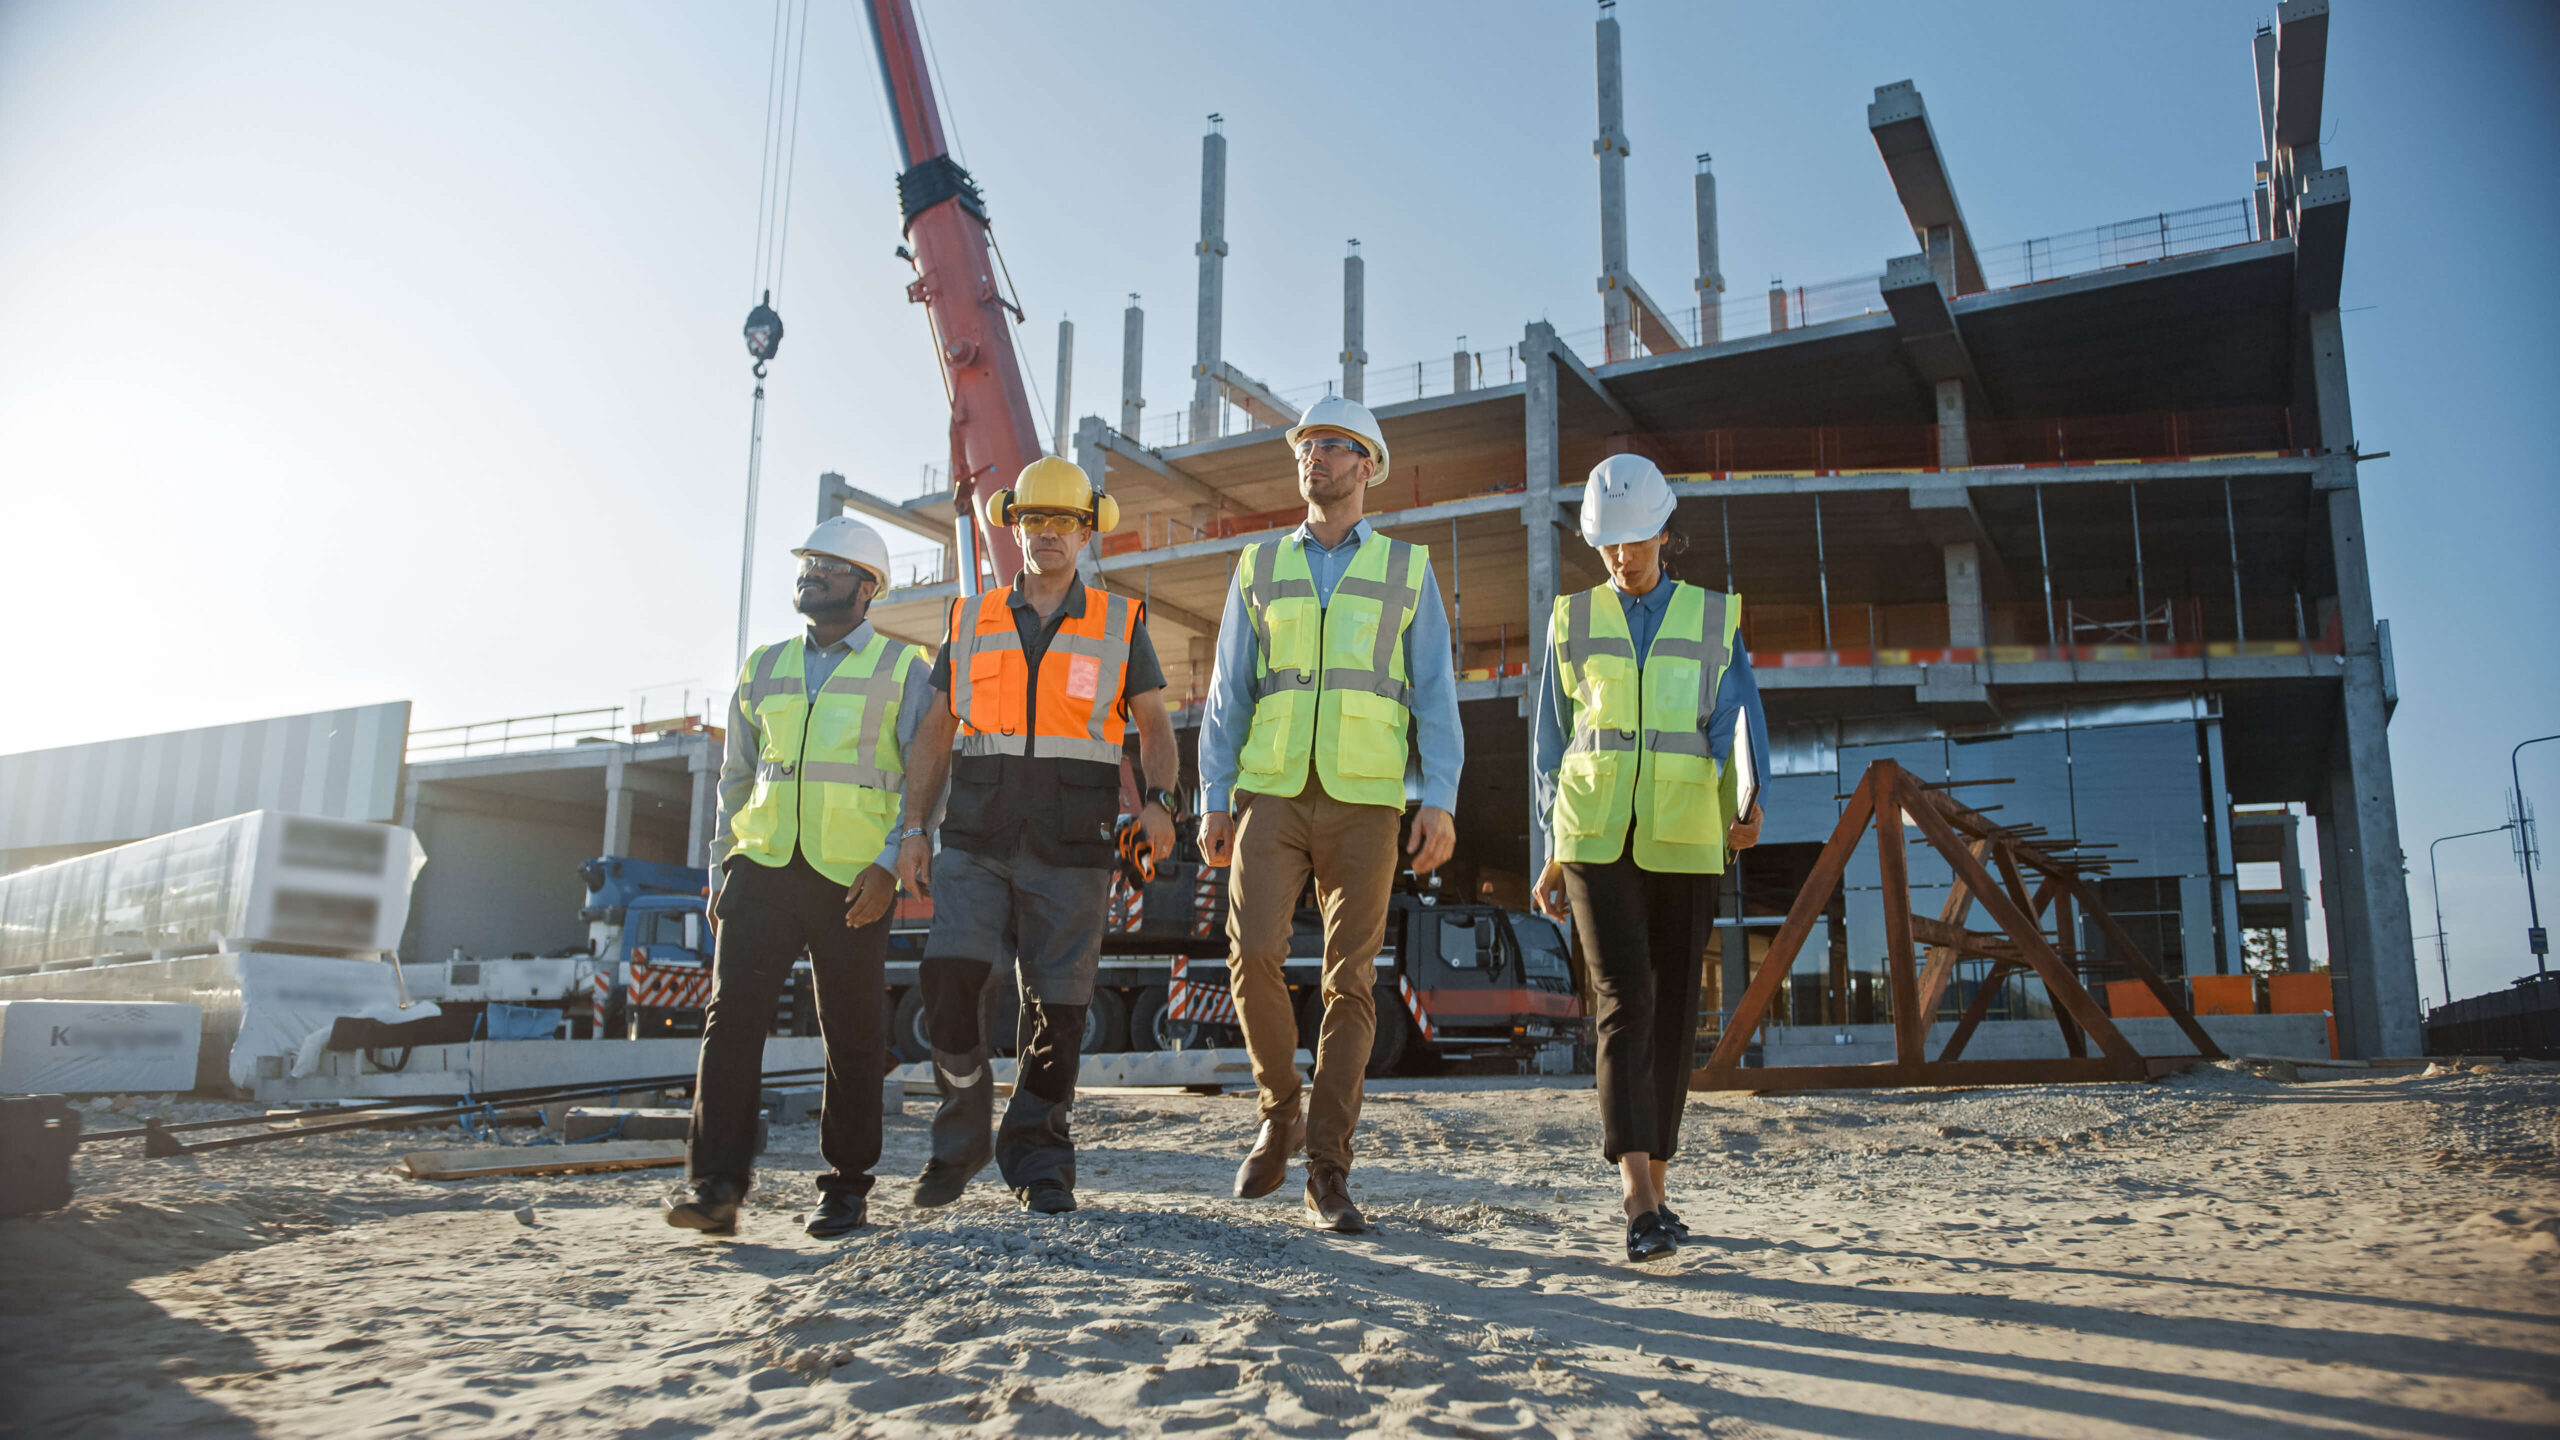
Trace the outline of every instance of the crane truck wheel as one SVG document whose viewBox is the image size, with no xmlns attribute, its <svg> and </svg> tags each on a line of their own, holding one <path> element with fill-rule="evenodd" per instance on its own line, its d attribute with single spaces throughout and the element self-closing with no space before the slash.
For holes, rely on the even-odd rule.
<svg viewBox="0 0 2560 1440">
<path fill-rule="evenodd" d="M 925 1064 L 931 1059 L 931 1043 L 925 1029 L 922 987 L 918 985 L 908 987 L 900 992 L 891 1023 L 891 1047 L 900 1063 Z"/>
<path fill-rule="evenodd" d="M 1163 1051 L 1175 1048 L 1174 1025 L 1168 1017 L 1169 986 L 1155 985 L 1136 990 L 1129 1010 L 1128 1031 L 1130 1049 L 1138 1051 Z"/>
<path fill-rule="evenodd" d="M 1131 1035 L 1129 1007 L 1122 991 L 1097 987 L 1087 1008 L 1083 1054 L 1115 1054 L 1129 1051 Z"/>
<path fill-rule="evenodd" d="M 1372 989 L 1376 1007 L 1375 1029 L 1365 1074 L 1373 1078 L 1393 1075 L 1413 1046 L 1416 1037 L 1399 993 L 1393 984 L 1379 984 Z M 1314 1052 L 1323 1017 L 1323 995 L 1321 987 L 1308 987 L 1297 1016 L 1300 1047 Z"/>
</svg>

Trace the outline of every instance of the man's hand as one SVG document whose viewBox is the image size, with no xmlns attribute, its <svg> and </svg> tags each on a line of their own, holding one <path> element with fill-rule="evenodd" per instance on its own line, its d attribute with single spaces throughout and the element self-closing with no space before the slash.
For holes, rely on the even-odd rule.
<svg viewBox="0 0 2560 1440">
<path fill-rule="evenodd" d="M 1146 842 L 1158 862 L 1164 863 L 1172 860 L 1175 835 L 1172 819 L 1161 805 L 1151 800 L 1142 806 L 1137 817 Z"/>
<path fill-rule="evenodd" d="M 1750 812 L 1736 821 L 1729 829 L 1728 842 L 1730 851 L 1738 851 L 1751 848 L 1757 844 L 1763 820 L 1762 805 L 1756 799 Z"/>
<path fill-rule="evenodd" d="M 1201 815 L 1198 830 L 1198 839 L 1204 865 L 1212 868 L 1231 864 L 1235 833 L 1232 813 L 1227 811 L 1211 811 Z"/>
<path fill-rule="evenodd" d="M 1451 812 L 1434 807 L 1425 806 L 1420 809 L 1412 826 L 1407 848 L 1411 857 L 1408 868 L 1418 875 L 1428 874 L 1450 859 L 1455 843 L 1454 818 Z"/>
<path fill-rule="evenodd" d="M 897 857 L 897 877 L 899 884 L 909 892 L 930 899 L 931 849 L 926 836 L 911 836 L 901 841 Z"/>
<path fill-rule="evenodd" d="M 875 863 L 865 867 L 849 890 L 845 924 L 850 928 L 862 928 L 877 921 L 888 912 L 896 897 L 899 879 L 890 872 Z"/>
<path fill-rule="evenodd" d="M 1539 912 L 1559 921 L 1569 921 L 1571 913 L 1570 905 L 1565 885 L 1565 873 L 1561 861 L 1549 857 L 1533 889 L 1533 905 Z"/>
</svg>

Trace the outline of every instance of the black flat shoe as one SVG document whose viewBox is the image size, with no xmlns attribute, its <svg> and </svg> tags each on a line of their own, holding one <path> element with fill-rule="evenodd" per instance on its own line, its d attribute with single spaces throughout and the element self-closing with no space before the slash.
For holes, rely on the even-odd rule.
<svg viewBox="0 0 2560 1440">
<path fill-rule="evenodd" d="M 1685 1242 L 1691 1238 L 1690 1228 L 1665 1204 L 1656 1211 L 1677 1236 L 1681 1240 Z"/>
<path fill-rule="evenodd" d="M 1635 1262 L 1645 1262 L 1669 1256 L 1679 1248 L 1679 1236 L 1665 1218 L 1663 1210 L 1647 1211 L 1628 1222 L 1626 1245 L 1628 1260 Z"/>
<path fill-rule="evenodd" d="M 693 1185 L 693 1198 L 669 1207 L 665 1213 L 666 1222 L 672 1226 L 718 1236 L 736 1235 L 739 1209 L 746 1190 L 738 1181 L 724 1177 L 702 1180 Z"/>
<path fill-rule="evenodd" d="M 935 1158 L 929 1159 L 914 1188 L 910 1203 L 920 1208 L 937 1208 L 951 1204 L 960 1199 L 967 1186 L 985 1162 L 973 1166 Z"/>
<path fill-rule="evenodd" d="M 1033 1181 L 1016 1192 L 1023 1208 L 1031 1213 L 1053 1215 L 1074 1212 L 1078 1207 L 1070 1187 L 1056 1180 Z"/>
<path fill-rule="evenodd" d="M 819 1239 L 837 1239 L 867 1225 L 867 1201 L 865 1197 L 839 1193 L 826 1193 L 804 1228 L 807 1234 Z"/>
</svg>

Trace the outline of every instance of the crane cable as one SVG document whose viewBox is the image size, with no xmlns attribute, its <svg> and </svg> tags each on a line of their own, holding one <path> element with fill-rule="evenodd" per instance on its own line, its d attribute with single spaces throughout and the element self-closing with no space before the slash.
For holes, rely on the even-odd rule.
<svg viewBox="0 0 2560 1440">
<path fill-rule="evenodd" d="M 781 289 L 796 161 L 797 129 L 804 87 L 808 0 L 776 0 L 768 70 L 768 84 L 760 161 L 754 265 L 750 289 L 750 298 Z M 796 24 L 792 12 L 796 2 L 798 12 Z"/>
</svg>

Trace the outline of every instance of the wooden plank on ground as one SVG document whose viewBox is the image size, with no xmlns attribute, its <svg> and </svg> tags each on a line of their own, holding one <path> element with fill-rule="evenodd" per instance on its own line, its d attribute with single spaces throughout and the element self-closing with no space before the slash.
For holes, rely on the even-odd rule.
<svg viewBox="0 0 2560 1440">
<path fill-rule="evenodd" d="M 458 1180 L 492 1176 L 584 1173 L 681 1165 L 685 1159 L 686 1143 L 679 1140 L 641 1140 L 567 1146 L 492 1147 L 407 1153 L 402 1159 L 413 1178 L 421 1180 Z"/>
</svg>

